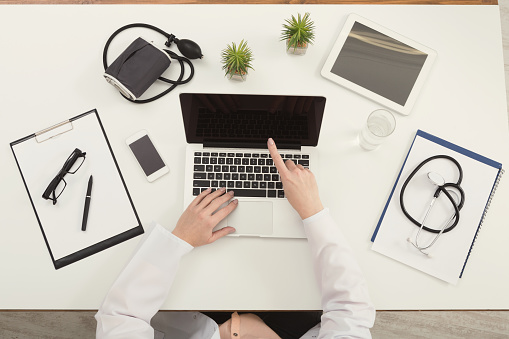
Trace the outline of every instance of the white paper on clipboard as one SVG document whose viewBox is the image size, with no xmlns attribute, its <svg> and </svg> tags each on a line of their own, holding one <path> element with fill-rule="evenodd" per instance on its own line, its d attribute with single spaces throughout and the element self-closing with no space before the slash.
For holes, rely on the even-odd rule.
<svg viewBox="0 0 509 339">
<path fill-rule="evenodd" d="M 67 122 L 57 125 L 51 129 L 45 130 L 12 143 L 11 146 L 46 242 L 56 268 L 59 268 L 143 233 L 143 229 L 109 144 L 96 109 L 71 119 Z M 64 177 L 68 185 L 54 206 L 51 200 L 42 199 L 42 194 L 50 182 L 57 174 L 66 160 L 76 147 L 86 153 L 86 158 L 80 169 L 74 174 L 68 174 Z M 86 232 L 81 230 L 87 185 L 90 175 L 93 175 L 93 186 Z"/>
</svg>

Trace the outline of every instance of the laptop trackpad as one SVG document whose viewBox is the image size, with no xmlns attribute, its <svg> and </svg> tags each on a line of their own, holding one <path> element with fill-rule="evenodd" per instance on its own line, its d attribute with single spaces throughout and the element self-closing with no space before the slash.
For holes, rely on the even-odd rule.
<svg viewBox="0 0 509 339">
<path fill-rule="evenodd" d="M 246 201 L 239 200 L 239 203 L 236 209 L 228 216 L 227 225 L 235 228 L 237 231 L 231 235 L 271 235 L 273 232 L 273 204 L 269 201 L 265 202 L 259 201 Z"/>
</svg>

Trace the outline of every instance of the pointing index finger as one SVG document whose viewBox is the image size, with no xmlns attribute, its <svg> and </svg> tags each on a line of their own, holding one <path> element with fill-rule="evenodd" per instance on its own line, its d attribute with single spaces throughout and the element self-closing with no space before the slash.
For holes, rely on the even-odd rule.
<svg viewBox="0 0 509 339">
<path fill-rule="evenodd" d="M 285 173 L 286 173 L 287 169 L 287 168 L 283 160 L 279 154 L 277 148 L 273 139 L 269 137 L 267 144 L 268 144 L 268 148 L 275 165 L 278 170 L 280 174 Z"/>
</svg>

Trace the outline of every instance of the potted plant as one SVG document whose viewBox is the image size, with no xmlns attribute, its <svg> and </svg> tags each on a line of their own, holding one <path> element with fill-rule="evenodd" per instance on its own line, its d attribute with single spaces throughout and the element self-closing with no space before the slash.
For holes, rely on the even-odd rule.
<svg viewBox="0 0 509 339">
<path fill-rule="evenodd" d="M 253 69 L 251 63 L 253 59 L 252 51 L 248 46 L 246 41 L 242 40 L 238 46 L 233 42 L 224 49 L 221 54 L 221 61 L 223 65 L 222 69 L 225 71 L 225 76 L 229 75 L 229 79 L 244 81 L 248 73 L 248 69 Z"/>
<path fill-rule="evenodd" d="M 310 14 L 306 13 L 302 18 L 299 12 L 297 19 L 292 15 L 292 19 L 286 19 L 286 24 L 283 24 L 283 28 L 281 36 L 281 41 L 286 41 L 287 53 L 301 55 L 305 54 L 309 44 L 313 43 L 315 35 L 314 30 L 314 22 L 310 20 Z"/>
</svg>

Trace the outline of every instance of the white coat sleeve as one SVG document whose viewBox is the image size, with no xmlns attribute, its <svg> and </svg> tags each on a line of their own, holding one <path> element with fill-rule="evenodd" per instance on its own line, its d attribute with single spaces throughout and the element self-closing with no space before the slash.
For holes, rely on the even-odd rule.
<svg viewBox="0 0 509 339">
<path fill-rule="evenodd" d="M 116 280 L 107 294 L 103 303 L 95 317 L 97 321 L 96 338 L 154 338 L 154 331 L 150 324 L 150 320 L 160 308 L 166 298 L 177 271 L 182 256 L 194 249 L 191 245 L 177 237 L 160 225 L 153 225 L 144 236 L 134 254 Z"/>
<path fill-rule="evenodd" d="M 323 312 L 321 319 L 321 326 L 318 338 L 371 338 L 370 329 L 374 325 L 375 310 L 369 296 L 365 279 L 354 257 L 353 252 L 339 228 L 330 215 L 328 208 L 303 221 L 313 260 L 315 273 L 321 292 L 321 301 Z"/>
</svg>

